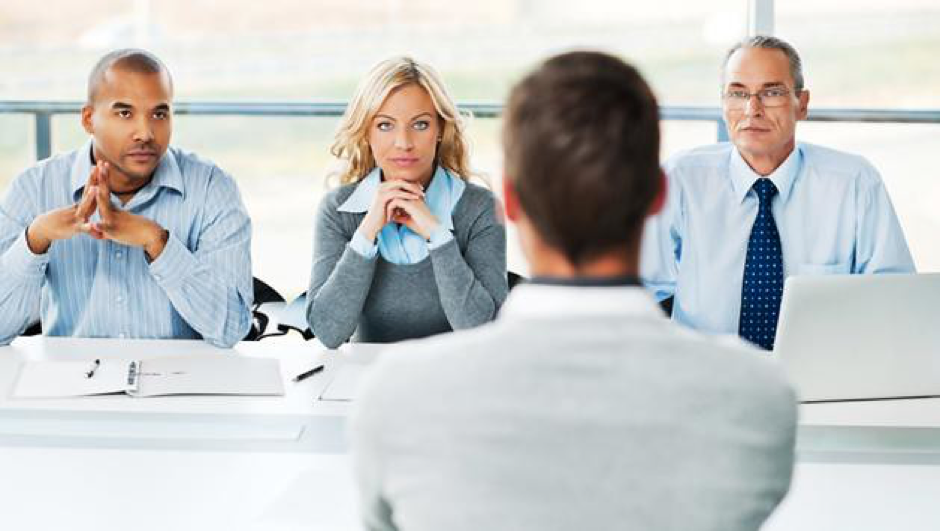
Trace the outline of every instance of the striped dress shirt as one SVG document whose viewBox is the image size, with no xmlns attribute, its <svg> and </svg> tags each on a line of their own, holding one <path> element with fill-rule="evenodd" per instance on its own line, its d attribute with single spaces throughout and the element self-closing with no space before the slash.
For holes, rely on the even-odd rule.
<svg viewBox="0 0 940 531">
<path fill-rule="evenodd" d="M 0 208 L 0 345 L 7 344 L 41 316 L 44 334 L 56 336 L 137 338 L 202 338 L 219 347 L 230 347 L 245 336 L 250 327 L 253 294 L 250 255 L 251 224 L 234 180 L 213 164 L 172 147 L 164 154 L 151 181 L 124 206 L 112 195 L 113 206 L 150 219 L 167 229 L 170 237 L 161 255 L 148 264 L 143 249 L 80 234 L 70 239 L 55 241 L 44 255 L 32 254 L 25 239 L 25 230 L 38 215 L 79 202 L 92 168 L 91 141 L 78 150 L 48 159 L 23 172 L 13 181 Z"/>
</svg>

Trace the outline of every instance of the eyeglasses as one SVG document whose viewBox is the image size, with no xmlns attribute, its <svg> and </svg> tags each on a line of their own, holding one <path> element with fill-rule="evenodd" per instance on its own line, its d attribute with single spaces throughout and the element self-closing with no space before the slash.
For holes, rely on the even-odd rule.
<svg viewBox="0 0 940 531">
<path fill-rule="evenodd" d="M 744 90 L 736 89 L 729 90 L 722 95 L 727 109 L 738 110 L 743 109 L 747 106 L 748 100 L 752 97 L 756 97 L 762 106 L 767 108 L 780 107 L 786 105 L 789 100 L 788 98 L 791 93 L 789 89 L 782 87 L 771 87 L 759 91 L 755 93 L 750 93 Z"/>
</svg>

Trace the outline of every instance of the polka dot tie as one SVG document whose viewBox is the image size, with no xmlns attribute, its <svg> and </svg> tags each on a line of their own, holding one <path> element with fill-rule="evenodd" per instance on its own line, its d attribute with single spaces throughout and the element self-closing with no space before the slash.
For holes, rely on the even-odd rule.
<svg viewBox="0 0 940 531">
<path fill-rule="evenodd" d="M 759 197 L 759 210 L 749 238 L 743 278 L 742 299 L 739 327 L 739 336 L 767 350 L 773 349 L 783 287 L 783 265 L 780 238 L 771 209 L 771 203 L 778 190 L 769 178 L 759 178 L 752 187 Z"/>
</svg>

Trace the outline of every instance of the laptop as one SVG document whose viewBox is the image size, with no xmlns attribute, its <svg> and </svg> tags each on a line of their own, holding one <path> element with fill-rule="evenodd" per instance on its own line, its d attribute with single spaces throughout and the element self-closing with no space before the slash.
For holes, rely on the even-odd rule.
<svg viewBox="0 0 940 531">
<path fill-rule="evenodd" d="M 899 274 L 895 275 L 846 275 L 789 277 L 785 283 L 774 351 L 797 389 L 802 402 L 849 401 L 940 396 L 940 274 Z"/>
</svg>

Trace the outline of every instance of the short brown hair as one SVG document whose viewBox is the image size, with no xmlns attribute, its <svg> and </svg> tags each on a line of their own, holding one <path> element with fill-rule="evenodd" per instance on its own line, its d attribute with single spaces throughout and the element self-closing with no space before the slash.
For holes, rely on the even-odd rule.
<svg viewBox="0 0 940 531">
<path fill-rule="evenodd" d="M 550 58 L 515 86 L 509 98 L 503 134 L 506 176 L 511 181 L 526 216 L 546 243 L 563 253 L 572 264 L 579 265 L 614 249 L 638 245 L 644 221 L 659 191 L 661 175 L 659 160 L 660 134 L 657 102 L 649 86 L 637 70 L 616 57 L 598 52 L 572 52 Z"/>
</svg>

